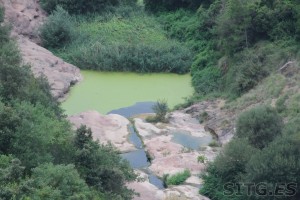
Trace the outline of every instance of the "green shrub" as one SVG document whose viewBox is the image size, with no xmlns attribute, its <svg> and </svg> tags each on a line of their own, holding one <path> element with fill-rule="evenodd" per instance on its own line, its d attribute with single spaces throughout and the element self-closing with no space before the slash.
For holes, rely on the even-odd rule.
<svg viewBox="0 0 300 200">
<path fill-rule="evenodd" d="M 212 67 L 216 66 L 216 61 L 217 61 L 216 57 L 216 53 L 212 50 L 205 50 L 196 55 L 195 60 L 192 65 L 191 68 L 191 75 L 193 76 L 197 71 L 202 70 L 207 67 Z"/>
<path fill-rule="evenodd" d="M 221 73 L 219 69 L 215 67 L 208 67 L 201 70 L 199 70 L 193 73 L 192 80 L 192 84 L 195 89 L 196 92 L 200 94 L 204 94 L 204 95 L 214 91 L 217 91 L 219 88 L 219 84 L 221 76 Z"/>
<path fill-rule="evenodd" d="M 294 58 L 295 52 L 295 45 L 291 42 L 285 41 L 276 43 L 262 42 L 256 44 L 255 47 L 250 48 L 238 53 L 233 57 L 231 57 L 227 63 L 229 69 L 222 79 L 222 90 L 227 91 L 232 94 L 239 96 L 247 92 L 256 86 L 265 78 L 271 73 L 275 71 L 289 60 Z"/>
<path fill-rule="evenodd" d="M 157 120 L 161 121 L 165 121 L 165 117 L 169 109 L 167 103 L 167 101 L 165 100 L 159 100 L 155 103 L 157 104 L 154 104 L 152 108 L 156 115 L 157 116 L 155 116 Z"/>
<path fill-rule="evenodd" d="M 201 155 L 200 154 L 197 158 L 197 162 L 200 163 L 204 164 L 207 160 L 207 158 L 205 156 Z"/>
<path fill-rule="evenodd" d="M 213 147 L 220 147 L 221 145 L 218 141 L 214 140 L 208 144 L 208 146 Z"/>
<path fill-rule="evenodd" d="M 216 158 L 214 162 L 209 163 L 207 168 L 207 172 L 202 176 L 204 182 L 203 186 L 200 191 L 201 194 L 206 196 L 212 199 L 228 200 L 235 199 L 243 199 L 242 196 L 224 195 L 225 189 L 224 187 L 225 183 L 238 183 L 241 181 L 241 177 L 245 174 L 246 168 L 250 158 L 258 152 L 258 150 L 248 144 L 247 140 L 243 139 L 234 139 L 225 146 L 223 150 Z M 241 195 L 243 191 L 239 191 Z M 236 189 L 235 187 L 231 189 Z"/>
<path fill-rule="evenodd" d="M 246 111 L 240 115 L 237 121 L 236 128 L 237 128 L 236 133 L 237 137 L 242 138 L 246 138 L 253 147 L 257 148 L 262 149 L 266 147 L 269 143 L 273 141 L 275 137 L 281 134 L 283 126 L 283 122 L 281 118 L 275 109 L 267 106 L 259 106 L 253 109 Z"/>
<path fill-rule="evenodd" d="M 202 123 L 208 120 L 209 118 L 209 114 L 205 111 L 201 113 L 198 118 L 199 123 Z"/>
<path fill-rule="evenodd" d="M 169 109 L 167 103 L 167 101 L 165 100 L 158 100 L 152 107 L 153 111 L 155 112 L 155 116 L 150 116 L 146 118 L 146 121 L 152 123 L 162 122 L 166 122 L 166 118 L 165 117 Z"/>
<path fill-rule="evenodd" d="M 280 137 L 278 138 L 267 147 L 259 153 L 254 155 L 250 160 L 246 168 L 246 175 L 244 178 L 244 182 L 255 183 L 264 183 L 268 185 L 268 191 L 275 191 L 279 183 L 295 183 L 295 197 L 299 196 L 300 192 L 300 162 L 299 156 L 300 152 L 299 145 L 300 147 L 299 132 L 295 133 L 296 134 Z M 259 200 L 270 200 L 276 198 L 275 194 L 262 197 L 252 191 L 252 197 Z M 281 199 L 298 199 L 288 196 Z"/>
<path fill-rule="evenodd" d="M 54 12 L 49 16 L 47 20 L 40 29 L 40 34 L 42 41 L 44 47 L 49 48 L 56 48 L 65 46 L 68 43 L 73 39 L 75 34 L 74 31 L 74 25 L 71 18 L 68 13 L 62 7 L 58 6 Z"/>
<path fill-rule="evenodd" d="M 178 185 L 182 184 L 185 180 L 189 178 L 191 175 L 190 171 L 186 169 L 182 172 L 180 172 L 171 176 L 168 176 L 166 179 L 166 184 L 169 185 Z"/>
</svg>

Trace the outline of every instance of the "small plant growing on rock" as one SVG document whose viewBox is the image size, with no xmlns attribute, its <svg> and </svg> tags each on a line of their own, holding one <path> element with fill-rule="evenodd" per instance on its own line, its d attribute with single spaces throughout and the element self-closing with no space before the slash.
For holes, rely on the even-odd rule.
<svg viewBox="0 0 300 200">
<path fill-rule="evenodd" d="M 146 120 L 148 122 L 155 122 L 153 123 L 160 122 L 167 122 L 166 115 L 168 111 L 169 110 L 168 105 L 166 100 L 158 100 L 152 107 L 153 111 L 155 112 L 155 116 L 153 117 L 147 117 Z"/>
<path fill-rule="evenodd" d="M 57 48 L 62 47 L 72 40 L 74 37 L 74 24 L 70 16 L 67 11 L 65 11 L 62 7 L 58 6 L 57 6 L 56 10 L 49 16 L 47 21 L 41 26 L 40 30 L 40 34 L 42 41 L 44 47 L 49 48 Z"/>
<path fill-rule="evenodd" d="M 200 124 L 208 120 L 209 118 L 209 116 L 207 112 L 206 111 L 202 112 L 199 116 L 199 122 Z"/>
<path fill-rule="evenodd" d="M 218 141 L 214 140 L 212 141 L 208 144 L 208 146 L 213 147 L 220 147 L 221 145 Z"/>
<path fill-rule="evenodd" d="M 197 158 L 197 162 L 200 163 L 205 164 L 207 162 L 207 158 L 203 155 L 199 155 Z"/>
<path fill-rule="evenodd" d="M 182 172 L 180 172 L 171 176 L 167 175 L 163 177 L 163 179 L 166 185 L 179 185 L 185 182 L 191 175 L 190 171 L 187 169 L 186 169 Z"/>
</svg>

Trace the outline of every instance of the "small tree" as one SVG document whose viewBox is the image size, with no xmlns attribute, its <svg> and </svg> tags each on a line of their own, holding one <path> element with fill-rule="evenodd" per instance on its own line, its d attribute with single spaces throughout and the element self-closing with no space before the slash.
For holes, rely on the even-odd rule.
<svg viewBox="0 0 300 200">
<path fill-rule="evenodd" d="M 55 11 L 50 15 L 48 19 L 43 25 L 40 30 L 40 34 L 42 41 L 43 45 L 48 48 L 54 48 L 61 47 L 69 42 L 74 36 L 74 26 L 70 16 L 69 16 L 68 12 L 63 9 L 62 7 L 58 6 L 57 6 Z"/>
<path fill-rule="evenodd" d="M 156 115 L 155 117 L 156 121 L 160 121 L 162 122 L 166 121 L 165 117 L 168 111 L 168 107 L 167 102 L 166 100 L 158 100 L 152 107 L 152 108 Z"/>
<path fill-rule="evenodd" d="M 241 114 L 238 120 L 236 125 L 237 129 L 236 134 L 239 138 L 246 138 L 251 145 L 257 148 L 262 149 L 267 146 L 270 142 L 274 140 L 275 137 L 281 134 L 283 126 L 282 120 L 276 110 L 268 106 L 260 106 L 245 112 Z"/>
</svg>

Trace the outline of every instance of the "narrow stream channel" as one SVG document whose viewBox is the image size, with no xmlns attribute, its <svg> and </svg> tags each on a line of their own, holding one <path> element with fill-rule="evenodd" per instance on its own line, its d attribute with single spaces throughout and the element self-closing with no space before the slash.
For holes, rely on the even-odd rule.
<svg viewBox="0 0 300 200">
<path fill-rule="evenodd" d="M 122 157 L 127 160 L 130 164 L 132 168 L 141 170 L 147 174 L 149 179 L 149 182 L 155 186 L 160 189 L 164 189 L 165 188 L 162 180 L 151 172 L 148 167 L 149 167 L 151 163 L 150 162 L 147 157 L 142 140 L 139 137 L 134 128 L 132 124 L 131 124 L 127 126 L 130 133 L 129 137 L 129 141 L 133 144 L 134 144 L 137 149 L 137 150 L 131 152 L 125 153 L 122 154 Z M 139 102 L 131 106 L 114 110 L 111 111 L 106 114 L 118 114 L 128 118 L 138 114 L 149 113 L 153 113 L 152 107 L 154 104 L 154 102 Z"/>
</svg>

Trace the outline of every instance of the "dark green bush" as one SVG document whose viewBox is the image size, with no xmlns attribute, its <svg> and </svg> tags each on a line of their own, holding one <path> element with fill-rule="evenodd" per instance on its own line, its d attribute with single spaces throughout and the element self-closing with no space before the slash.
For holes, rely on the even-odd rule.
<svg viewBox="0 0 300 200">
<path fill-rule="evenodd" d="M 71 41 L 75 34 L 74 31 L 74 25 L 71 18 L 68 13 L 68 12 L 63 9 L 62 7 L 58 6 L 54 12 L 49 16 L 47 20 L 40 29 L 40 34 L 42 41 L 44 47 L 49 48 L 56 48 L 65 46 L 65 45 Z"/>
<path fill-rule="evenodd" d="M 219 89 L 219 85 L 221 76 L 221 73 L 219 69 L 215 67 L 208 67 L 201 70 L 199 70 L 195 72 L 193 72 L 192 79 L 192 84 L 195 89 L 196 92 L 200 94 L 204 94 L 204 95 L 214 91 L 216 91 Z"/>
<path fill-rule="evenodd" d="M 222 83 L 222 90 L 226 91 L 237 96 L 239 96 L 247 92 L 251 89 L 255 87 L 257 84 L 271 73 L 275 71 L 287 62 L 288 60 L 292 59 L 295 52 L 294 48 L 295 46 L 291 40 L 291 42 L 285 41 L 276 43 L 262 42 L 258 43 L 253 47 L 242 51 L 236 54 L 227 61 L 227 73 L 223 76 Z"/>
<path fill-rule="evenodd" d="M 251 156 L 258 152 L 254 147 L 250 146 L 247 140 L 243 139 L 234 139 L 224 147 L 224 149 L 216 158 L 214 162 L 215 167 L 218 175 L 221 177 L 224 182 L 233 182 L 237 181 L 237 183 L 240 179 L 241 174 L 244 174 L 247 163 L 248 163 Z"/>
<path fill-rule="evenodd" d="M 212 50 L 207 49 L 207 50 L 202 51 L 198 54 L 197 54 L 193 63 L 191 67 L 191 75 L 194 76 L 197 71 L 202 70 L 207 67 L 215 67 L 217 62 L 216 53 Z"/>
<path fill-rule="evenodd" d="M 80 14 L 91 13 L 100 12 L 104 11 L 110 7 L 115 6 L 122 4 L 135 4 L 137 0 L 88 0 L 90 1 L 82 0 L 41 0 L 41 7 L 49 13 L 51 13 L 58 5 L 62 7 L 70 13 L 73 14 Z"/>
<path fill-rule="evenodd" d="M 254 155 L 250 160 L 246 168 L 246 175 L 244 179 L 245 182 L 254 183 L 264 183 L 268 185 L 268 191 L 275 191 L 279 184 L 295 183 L 295 192 L 297 193 L 292 196 L 284 196 L 279 199 L 290 200 L 295 200 L 299 198 L 300 192 L 300 160 L 299 156 L 300 152 L 300 147 L 299 132 L 295 133 L 296 134 L 280 137 L 273 142 L 259 153 Z M 268 195 L 263 197 L 251 190 L 253 199 L 263 200 L 267 200 L 276 199 L 276 195 Z M 286 190 L 283 192 L 287 192 Z"/>
<path fill-rule="evenodd" d="M 258 150 L 248 144 L 247 140 L 243 139 L 234 139 L 226 145 L 221 153 L 216 157 L 215 161 L 209 164 L 207 169 L 207 173 L 203 175 L 204 184 L 200 191 L 200 193 L 212 199 L 226 200 L 237 199 L 244 199 L 240 196 L 228 196 L 224 195 L 224 187 L 225 183 L 238 183 L 241 181 L 241 177 L 245 174 L 247 164 L 252 156 L 256 154 Z"/>
<path fill-rule="evenodd" d="M 134 181 L 137 177 L 133 170 L 130 166 L 128 162 L 122 159 L 118 151 L 110 144 L 106 145 L 102 145 L 95 141 L 93 141 L 91 129 L 89 129 L 85 126 L 81 126 L 76 132 L 76 135 L 74 141 L 74 145 L 76 150 L 75 157 L 75 165 L 80 174 L 85 180 L 88 185 L 104 193 L 117 195 L 120 197 L 117 199 L 132 199 L 134 192 L 125 186 L 127 182 Z M 107 199 L 114 199 L 116 198 L 108 197 Z"/>
<path fill-rule="evenodd" d="M 275 109 L 267 106 L 259 106 L 253 109 L 246 111 L 240 115 L 237 121 L 236 128 L 237 128 L 236 133 L 237 137 L 242 138 L 246 138 L 253 147 L 260 149 L 264 148 L 278 136 L 282 133 L 283 123 L 281 118 Z"/>
</svg>

